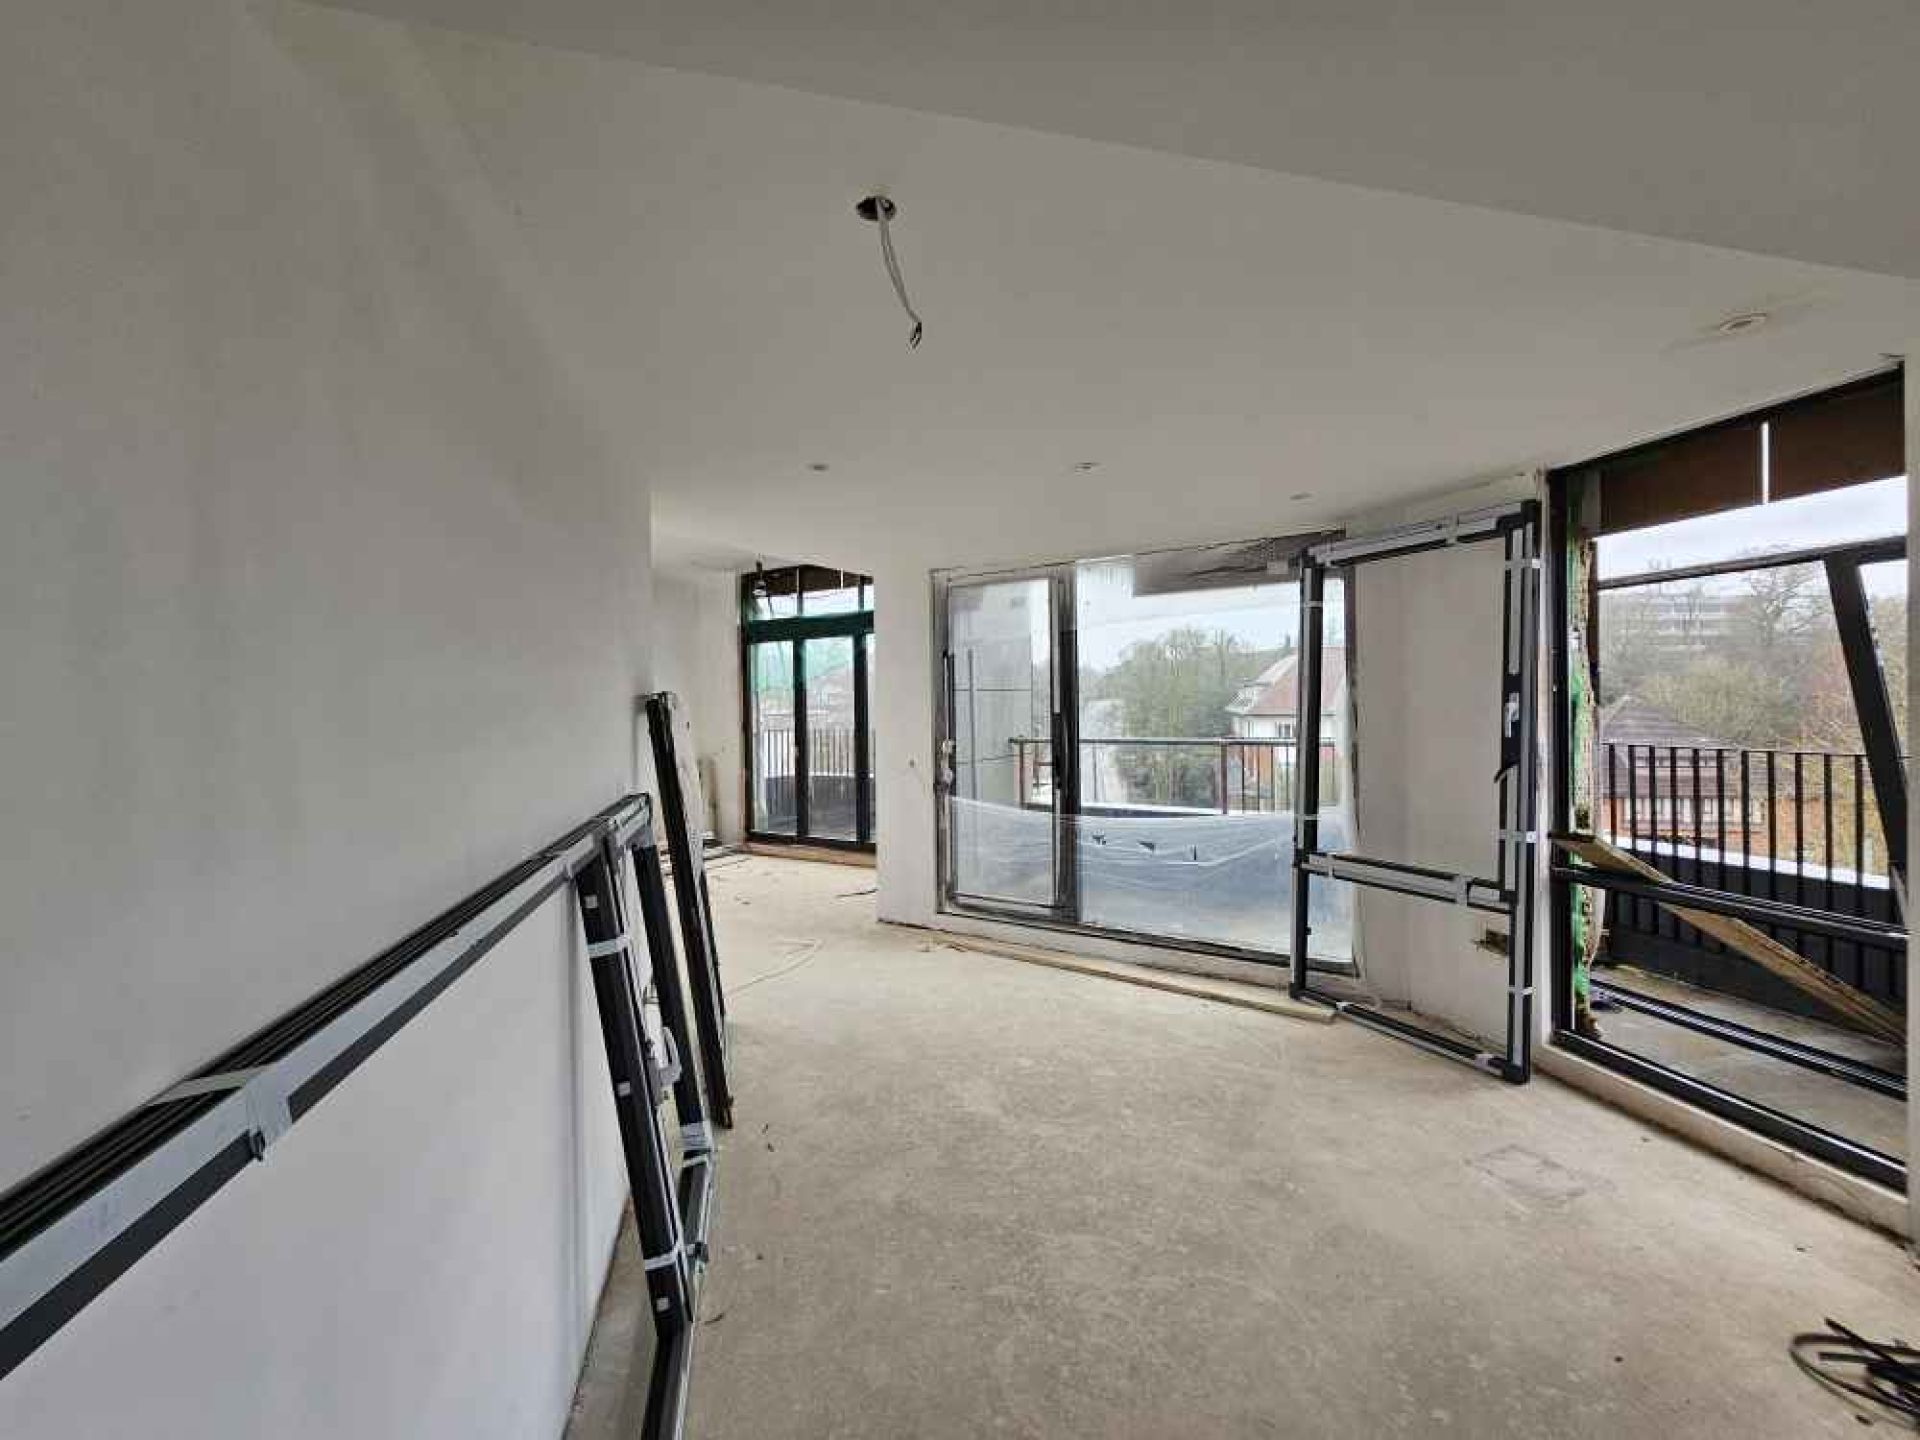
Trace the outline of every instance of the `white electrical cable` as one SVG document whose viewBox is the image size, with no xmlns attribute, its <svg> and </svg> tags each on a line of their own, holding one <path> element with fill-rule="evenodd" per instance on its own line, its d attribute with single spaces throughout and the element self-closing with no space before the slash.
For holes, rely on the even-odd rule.
<svg viewBox="0 0 1920 1440">
<path fill-rule="evenodd" d="M 891 239 L 889 224 L 892 205 L 883 202 L 877 207 L 875 216 L 879 230 L 884 263 L 901 305 L 914 324 L 908 340 L 909 348 L 917 348 L 923 336 L 924 325 L 909 299 Z"/>
</svg>

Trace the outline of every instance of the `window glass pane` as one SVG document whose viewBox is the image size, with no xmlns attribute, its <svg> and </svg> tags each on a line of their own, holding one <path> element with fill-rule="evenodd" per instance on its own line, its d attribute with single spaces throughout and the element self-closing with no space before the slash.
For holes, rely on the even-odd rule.
<svg viewBox="0 0 1920 1440">
<path fill-rule="evenodd" d="M 1730 512 L 1699 517 L 1601 537 L 1597 543 L 1598 576 L 1605 579 L 1722 561 L 1773 551 L 1790 551 L 1828 544 L 1906 534 L 1906 480 L 1898 477 Z"/>
<path fill-rule="evenodd" d="M 1599 713 L 1595 784 L 1603 829 L 1674 877 L 1697 862 L 1772 865 L 1801 904 L 1842 904 L 1857 873 L 1876 885 L 1886 884 L 1885 846 L 1824 569 L 1812 563 L 1604 591 L 1599 596 Z M 1905 608 L 1892 596 L 1882 609 Z"/>
<path fill-rule="evenodd" d="M 1875 643 L 1893 712 L 1902 753 L 1906 753 L 1908 694 L 1908 567 L 1905 559 L 1861 566 Z"/>
<path fill-rule="evenodd" d="M 1297 585 L 1282 583 L 1159 591 L 1133 558 L 1084 563 L 1076 568 L 1081 804 L 1074 831 L 1082 919 L 1091 924 L 1150 935 L 1197 939 L 1279 954 L 1288 945 L 1294 768 L 1298 765 L 1296 671 L 1300 635 Z M 1330 752 L 1342 745 L 1346 692 L 1344 635 L 1336 623 L 1324 651 L 1323 748 Z M 1324 777 L 1322 844 L 1343 849 L 1337 769 Z M 1346 928 L 1330 924 L 1315 933 L 1317 958 L 1350 959 Z"/>
<path fill-rule="evenodd" d="M 851 637 L 815 638 L 804 642 L 803 691 L 806 714 L 808 769 L 807 786 L 808 810 L 806 833 L 809 837 L 848 840 L 857 839 L 857 808 L 855 761 L 854 642 Z"/>
<path fill-rule="evenodd" d="M 778 576 L 752 577 L 748 582 L 745 610 L 747 620 L 760 620 L 790 618 L 799 615 L 798 598 L 789 581 L 783 590 Z"/>
<path fill-rule="evenodd" d="M 1902 1047 L 1861 1031 L 1740 957 L 1700 935 L 1651 902 L 1575 887 L 1576 897 L 1592 897 L 1599 941 L 1589 988 L 1601 1040 L 1894 1157 L 1907 1155 L 1907 1116 L 1900 1099 L 1673 1022 L 1649 1006 L 1679 1006 L 1899 1077 L 1906 1071 Z M 1850 944 L 1778 931 L 1775 937 L 1819 962 L 1830 957 L 1871 986 L 1888 985 L 1903 962 L 1892 952 Z"/>
<path fill-rule="evenodd" d="M 795 834 L 796 814 L 792 641 L 753 644 L 749 651 L 751 736 L 749 828 L 762 833 L 789 835 Z"/>
<path fill-rule="evenodd" d="M 954 890 L 958 895 L 1044 907 L 1055 901 L 1054 790 L 1050 727 L 1053 668 L 1051 584 L 1043 577 L 953 585 L 948 597 L 952 736 L 949 837 Z"/>
<path fill-rule="evenodd" d="M 1604 590 L 1598 592 L 1598 710 L 1593 792 L 1598 835 L 1671 880 L 1887 923 L 1901 922 L 1825 566 L 1812 562 Z M 1591 964 L 1591 1005 L 1603 1040 L 1896 1157 L 1907 1150 L 1904 1106 L 1886 1094 L 1717 1036 L 1674 1018 L 1688 1011 L 1891 1075 L 1904 1074 L 1904 1051 L 1847 1009 L 1865 1000 L 1897 1016 L 1905 1009 L 1905 965 L 1893 950 L 1777 926 L 1762 927 L 1764 937 L 1845 986 L 1850 999 L 1840 1007 L 1665 906 L 1635 897 L 1580 891 L 1577 940 Z M 1905 533 L 1904 488 L 1897 480 L 1718 515 L 1685 548 L 1666 537 L 1612 566 L 1617 573 Z M 1906 569 L 1896 562 L 1862 567 L 1874 631 L 1901 733 L 1905 733 Z M 1611 543 L 1637 538 L 1627 534 L 1599 541 L 1603 572 Z M 1781 531 L 1780 516 L 1791 509 L 1799 529 Z"/>
<path fill-rule="evenodd" d="M 875 636 L 870 631 L 861 640 L 866 652 L 865 665 L 868 700 L 867 705 L 868 728 L 867 743 L 867 769 L 860 782 L 866 790 L 866 811 L 870 825 L 877 831 L 877 813 L 875 809 L 874 771 L 878 753 L 873 718 L 876 709 L 871 702 L 876 683 L 874 666 Z M 872 840 L 874 831 L 870 830 L 867 839 Z"/>
<path fill-rule="evenodd" d="M 809 588 L 802 597 L 802 613 L 808 616 L 816 616 L 857 613 L 862 607 L 862 595 L 858 576 L 849 574 L 844 579 L 844 583 L 827 583 L 818 588 Z"/>
</svg>

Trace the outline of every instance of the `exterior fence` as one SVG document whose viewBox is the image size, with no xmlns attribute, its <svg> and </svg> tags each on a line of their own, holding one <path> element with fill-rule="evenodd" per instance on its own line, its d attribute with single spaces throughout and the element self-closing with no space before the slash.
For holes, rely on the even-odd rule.
<svg viewBox="0 0 1920 1440">
<path fill-rule="evenodd" d="M 1885 843 L 1864 753 L 1852 752 L 1753 750 L 1607 743 L 1597 781 L 1603 833 L 1635 849 L 1708 847 L 1728 864 L 1751 865 L 1756 861 L 1791 864 L 1800 875 L 1815 871 L 1830 889 L 1850 878 L 1885 877 Z"/>
<path fill-rule="evenodd" d="M 1604 746 L 1595 790 L 1600 834 L 1678 881 L 1892 924 L 1900 918 L 1886 871 L 1884 838 L 1864 754 L 1851 752 L 1747 750 L 1609 743 Z M 1608 900 L 1608 955 L 1651 971 L 1781 1010 L 1826 1018 L 1807 998 L 1649 901 L 1615 895 Z M 1776 927 L 1761 928 L 1847 983 L 1887 1003 L 1904 1003 L 1905 958 L 1892 951 Z"/>
<path fill-rule="evenodd" d="M 816 720 L 807 726 L 809 835 L 834 839 L 855 839 L 859 781 L 856 772 L 856 731 L 852 725 L 824 725 Z M 797 750 L 794 727 L 790 724 L 756 726 L 751 738 L 752 826 L 760 834 L 793 835 L 798 817 L 796 775 Z M 872 775 L 866 779 L 868 814 L 872 814 Z"/>
<path fill-rule="evenodd" d="M 1081 807 L 1109 813 L 1178 814 L 1272 814 L 1290 810 L 1297 767 L 1297 742 L 1275 738 L 1224 737 L 1081 738 Z M 1016 792 L 1023 806 L 1046 807 L 1052 796 L 1052 745 L 1046 738 L 1016 737 L 1010 742 L 1016 762 Z M 1319 749 L 1322 803 L 1331 806 L 1343 800 L 1343 779 L 1336 745 L 1327 741 Z"/>
<path fill-rule="evenodd" d="M 813 720 L 808 726 L 808 768 L 810 776 L 851 778 L 855 772 L 855 728 L 850 725 L 825 725 Z M 794 727 L 790 724 L 776 726 L 760 725 L 755 727 L 753 738 L 753 774 L 763 780 L 791 780 L 795 773 L 796 748 Z"/>
</svg>

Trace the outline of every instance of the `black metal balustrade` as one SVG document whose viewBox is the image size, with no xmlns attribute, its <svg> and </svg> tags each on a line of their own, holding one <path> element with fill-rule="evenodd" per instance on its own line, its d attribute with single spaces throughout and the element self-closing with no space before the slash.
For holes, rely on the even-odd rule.
<svg viewBox="0 0 1920 1440">
<path fill-rule="evenodd" d="M 1298 762 L 1296 741 L 1271 737 L 1084 737 L 1079 741 L 1082 810 L 1113 814 L 1275 814 L 1291 809 Z M 1015 761 L 1016 791 L 1022 806 L 1044 808 L 1051 803 L 1052 745 L 1046 738 L 1014 737 L 1009 742 Z M 1322 801 L 1339 804 L 1343 788 L 1336 746 L 1330 742 L 1319 746 Z"/>
<path fill-rule="evenodd" d="M 1680 882 L 1881 922 L 1898 923 L 1899 915 L 1887 873 L 1887 851 L 1865 753 L 1802 750 L 1759 750 L 1606 743 L 1597 775 L 1596 821 L 1599 834 Z M 1803 995 L 1739 959 L 1650 900 L 1620 896 L 1609 909 L 1611 957 L 1780 1009 L 1816 1014 Z M 1764 929 L 1840 978 L 1877 998 L 1899 1003 L 1905 995 L 1904 958 L 1893 951 L 1775 925 Z"/>
</svg>

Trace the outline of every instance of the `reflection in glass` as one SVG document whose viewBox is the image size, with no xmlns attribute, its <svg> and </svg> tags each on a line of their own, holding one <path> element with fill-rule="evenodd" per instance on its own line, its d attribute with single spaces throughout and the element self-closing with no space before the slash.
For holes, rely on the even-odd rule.
<svg viewBox="0 0 1920 1440">
<path fill-rule="evenodd" d="M 1150 565 L 1125 556 L 1076 566 L 1081 805 L 1073 830 L 1081 919 L 1103 927 L 1283 954 L 1288 944 L 1294 789 L 1300 757 L 1297 676 L 1300 635 L 1297 585 L 1287 583 L 1169 587 L 1152 581 Z M 1343 763 L 1346 735 L 1346 654 L 1337 581 L 1329 595 L 1321 725 L 1322 845 L 1337 850 L 1350 845 Z M 1351 958 L 1350 919 L 1333 887 L 1318 886 L 1315 957 L 1344 962 Z"/>
<path fill-rule="evenodd" d="M 805 640 L 803 662 L 807 755 L 807 834 L 813 837 L 847 840 L 857 839 L 857 810 L 853 638 L 843 636 Z"/>
<path fill-rule="evenodd" d="M 1053 667 L 1051 585 L 1044 577 L 953 586 L 949 594 L 952 726 L 950 837 L 955 892 L 962 895 L 1049 907 L 1055 901 L 1054 796 L 1050 726 Z"/>
<path fill-rule="evenodd" d="M 751 718 L 750 754 L 751 808 L 749 828 L 763 833 L 793 835 L 796 831 L 796 810 L 793 649 L 791 641 L 752 644 L 749 651 L 750 714 Z"/>
</svg>

